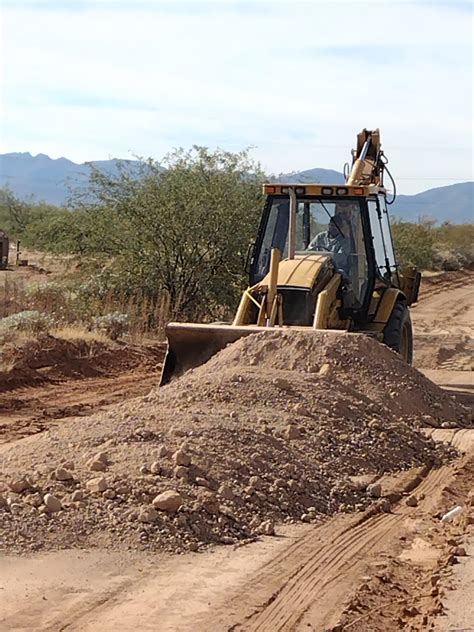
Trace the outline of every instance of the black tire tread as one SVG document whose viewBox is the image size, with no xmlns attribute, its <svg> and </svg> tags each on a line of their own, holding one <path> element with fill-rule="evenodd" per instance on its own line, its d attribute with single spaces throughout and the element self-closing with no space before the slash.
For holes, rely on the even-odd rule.
<svg viewBox="0 0 474 632">
<path fill-rule="evenodd" d="M 407 360 L 409 364 L 412 364 L 413 358 L 413 335 L 410 314 L 407 306 L 404 301 L 397 301 L 383 332 L 383 343 L 398 353 L 401 351 L 402 333 L 404 327 L 408 328 L 409 343 L 408 356 Z"/>
</svg>

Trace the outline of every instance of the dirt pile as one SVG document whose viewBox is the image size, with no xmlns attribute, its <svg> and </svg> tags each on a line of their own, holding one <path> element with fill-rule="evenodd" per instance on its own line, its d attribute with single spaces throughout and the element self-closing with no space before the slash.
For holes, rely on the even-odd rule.
<svg viewBox="0 0 474 632">
<path fill-rule="evenodd" d="M 127 343 L 91 339 L 71 338 L 66 339 L 47 334 L 43 334 L 34 339 L 26 339 L 17 344 L 13 342 L 4 344 L 0 352 L 0 384 L 0 393 L 9 391 L 19 387 L 62 381 L 66 379 L 94 377 L 102 375 L 112 375 L 141 366 L 154 366 L 162 362 L 165 345 L 161 344 L 146 347 Z"/>
<path fill-rule="evenodd" d="M 436 444 L 417 430 L 419 426 L 469 424 L 468 412 L 418 372 L 405 365 L 396 354 L 366 336 L 271 332 L 244 338 L 166 387 L 87 419 L 77 419 L 3 450 L 0 497 L 0 541 L 6 550 L 94 546 L 161 549 L 172 551 L 196 550 L 212 542 L 234 544 L 264 533 L 271 534 L 277 522 L 302 520 L 312 522 L 339 511 L 362 510 L 375 501 L 381 511 L 387 508 L 378 486 L 370 484 L 380 475 L 422 465 L 436 466 L 452 456 L 453 450 Z"/>
</svg>

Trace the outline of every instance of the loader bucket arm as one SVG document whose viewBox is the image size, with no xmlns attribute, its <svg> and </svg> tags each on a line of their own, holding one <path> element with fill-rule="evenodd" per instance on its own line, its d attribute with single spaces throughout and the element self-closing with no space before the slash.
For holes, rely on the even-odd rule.
<svg viewBox="0 0 474 632">
<path fill-rule="evenodd" d="M 379 129 L 371 130 L 363 129 L 357 136 L 357 147 L 352 151 L 353 161 L 351 171 L 347 179 L 346 184 L 351 185 L 363 185 L 374 184 L 378 186 L 383 186 L 383 172 L 384 164 L 382 160 L 383 153 L 381 149 L 380 136 Z"/>
</svg>

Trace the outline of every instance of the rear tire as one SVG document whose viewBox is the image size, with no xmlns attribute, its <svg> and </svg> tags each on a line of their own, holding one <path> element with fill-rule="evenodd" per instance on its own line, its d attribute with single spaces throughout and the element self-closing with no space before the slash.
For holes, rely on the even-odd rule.
<svg viewBox="0 0 474 632">
<path fill-rule="evenodd" d="M 401 355 L 406 362 L 411 365 L 413 361 L 413 333 L 410 315 L 407 305 L 401 301 L 397 301 L 383 332 L 383 343 Z"/>
</svg>

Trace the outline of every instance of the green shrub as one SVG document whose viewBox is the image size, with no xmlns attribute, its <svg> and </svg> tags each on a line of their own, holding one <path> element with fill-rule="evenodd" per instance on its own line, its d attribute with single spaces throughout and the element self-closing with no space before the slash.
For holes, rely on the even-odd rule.
<svg viewBox="0 0 474 632">
<path fill-rule="evenodd" d="M 100 331 L 104 333 L 113 340 L 116 340 L 129 331 L 129 316 L 126 314 L 116 312 L 93 318 L 93 329 Z"/>
<path fill-rule="evenodd" d="M 0 333 L 14 331 L 34 334 L 45 333 L 55 325 L 55 321 L 50 315 L 42 313 L 36 310 L 26 310 L 0 319 Z"/>
</svg>

